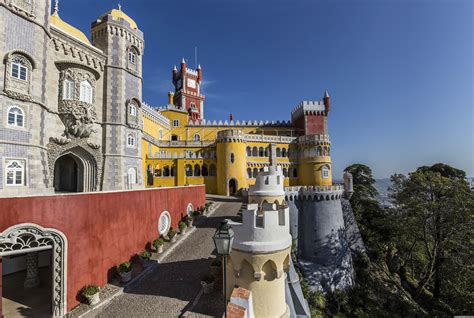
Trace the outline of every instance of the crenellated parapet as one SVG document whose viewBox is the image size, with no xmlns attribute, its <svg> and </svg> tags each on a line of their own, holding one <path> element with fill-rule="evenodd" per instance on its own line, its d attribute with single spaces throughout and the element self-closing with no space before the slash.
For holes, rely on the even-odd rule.
<svg viewBox="0 0 474 318">
<path fill-rule="evenodd" d="M 245 142 L 245 135 L 242 131 L 238 130 L 231 130 L 233 129 L 228 130 L 218 131 L 216 141 L 219 142 Z"/>
<path fill-rule="evenodd" d="M 340 200 L 344 193 L 344 186 L 342 185 L 337 184 L 330 186 L 303 186 L 285 187 L 285 197 L 287 201 L 303 200 L 320 201 Z"/>
<path fill-rule="evenodd" d="M 257 127 L 272 126 L 287 127 L 291 127 L 291 121 L 261 121 L 263 120 L 257 121 L 258 120 L 250 121 L 252 120 L 244 121 L 246 120 L 241 121 L 237 120 L 238 121 L 232 121 L 234 120 L 229 121 L 225 120 L 226 121 L 218 120 L 220 121 L 200 120 L 189 120 L 188 125 L 191 126 L 253 126 Z"/>
<path fill-rule="evenodd" d="M 329 135 L 317 134 L 315 135 L 309 135 L 299 136 L 298 139 L 298 144 L 302 145 L 303 146 L 314 146 L 312 145 L 320 146 L 318 145 L 325 146 L 330 146 L 331 142 L 330 141 Z"/>
<path fill-rule="evenodd" d="M 304 115 L 309 116 L 307 115 L 327 116 L 327 112 L 325 108 L 325 105 L 323 101 L 302 101 L 294 108 L 291 114 L 292 120 L 295 120 Z"/>
<path fill-rule="evenodd" d="M 258 204 L 249 204 L 246 211 L 242 211 L 242 223 L 233 222 L 229 222 L 235 233 L 235 237 L 233 245 L 233 249 L 245 252 L 256 253 L 262 253 L 273 252 L 283 250 L 291 246 L 292 239 L 289 230 L 289 212 L 288 207 L 282 205 L 263 203 L 260 209 Z"/>
</svg>

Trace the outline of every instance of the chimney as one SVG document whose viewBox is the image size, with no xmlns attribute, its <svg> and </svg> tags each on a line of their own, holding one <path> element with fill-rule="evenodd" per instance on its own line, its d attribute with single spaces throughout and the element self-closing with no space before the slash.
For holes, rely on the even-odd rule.
<svg viewBox="0 0 474 318">
<path fill-rule="evenodd" d="M 174 103 L 174 93 L 170 91 L 168 94 L 168 99 L 169 97 L 168 103 L 169 105 L 173 105 Z"/>
<path fill-rule="evenodd" d="M 184 77 L 186 70 L 186 63 L 184 57 L 183 58 L 181 64 L 181 76 Z"/>
<path fill-rule="evenodd" d="M 328 113 L 330 110 L 330 98 L 329 94 L 327 90 L 326 89 L 324 93 L 323 102 L 325 107 L 325 111 Z"/>
<path fill-rule="evenodd" d="M 197 80 L 198 83 L 201 83 L 202 79 L 202 70 L 200 65 L 199 63 L 197 70 L 198 75 Z"/>
</svg>

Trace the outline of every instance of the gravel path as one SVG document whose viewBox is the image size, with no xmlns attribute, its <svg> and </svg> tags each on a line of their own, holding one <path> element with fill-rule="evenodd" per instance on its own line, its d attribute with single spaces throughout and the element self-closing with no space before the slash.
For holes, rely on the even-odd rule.
<svg viewBox="0 0 474 318">
<path fill-rule="evenodd" d="M 201 289 L 200 281 L 202 277 L 210 272 L 210 264 L 213 258 L 214 248 L 212 237 L 216 228 L 224 217 L 235 219 L 237 214 L 242 207 L 242 203 L 230 200 L 220 199 L 214 199 L 222 203 L 213 214 L 202 222 L 193 233 L 189 234 L 183 242 L 170 252 L 158 267 L 138 283 L 114 299 L 99 312 L 95 317 L 178 317 L 192 309 L 192 313 L 188 312 L 187 317 L 204 317 L 223 316 L 223 307 L 221 301 L 213 301 L 212 306 L 202 304 L 221 297 L 219 293 L 207 295 L 195 306 L 191 305 Z"/>
</svg>

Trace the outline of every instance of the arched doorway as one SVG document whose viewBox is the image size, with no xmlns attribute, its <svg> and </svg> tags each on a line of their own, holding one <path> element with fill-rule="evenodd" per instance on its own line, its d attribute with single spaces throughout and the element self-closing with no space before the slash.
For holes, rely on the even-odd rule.
<svg viewBox="0 0 474 318">
<path fill-rule="evenodd" d="M 229 181 L 228 190 L 228 194 L 233 196 L 237 194 L 237 181 L 234 179 L 230 179 Z"/>
<path fill-rule="evenodd" d="M 55 163 L 54 172 L 55 172 L 54 179 L 54 187 L 56 192 L 83 192 L 83 185 L 80 181 L 82 178 L 84 170 L 83 164 L 73 156 L 70 154 L 66 154 L 57 159 Z"/>
<path fill-rule="evenodd" d="M 95 191 L 97 187 L 97 177 L 99 173 L 97 163 L 93 155 L 81 147 L 76 147 L 62 154 L 54 161 L 53 182 L 54 188 L 56 192 L 88 192 Z"/>
<path fill-rule="evenodd" d="M 8 293 L 18 298 L 13 299 L 13 304 L 22 308 L 22 300 L 26 300 L 30 305 L 35 302 L 31 295 L 38 297 L 42 300 L 46 298 L 49 304 L 40 303 L 30 307 L 28 311 L 35 315 L 35 310 L 43 311 L 46 306 L 47 315 L 58 316 L 62 316 L 66 314 L 67 286 L 67 239 L 63 233 L 54 229 L 44 228 L 35 224 L 26 223 L 13 226 L 0 233 L 0 257 L 2 257 L 3 268 L 2 279 L 2 296 L 6 297 Z M 49 258 L 49 277 L 49 281 L 45 281 L 41 282 L 40 268 L 42 261 L 42 255 L 44 264 L 45 257 Z M 9 287 L 7 274 L 12 275 L 18 275 L 26 278 L 23 284 L 18 284 L 18 280 L 13 280 L 14 282 Z M 45 297 L 36 289 L 34 288 L 48 286 L 47 290 L 50 294 Z M 26 267 L 22 268 L 19 259 L 23 257 L 26 262 Z M 10 262 L 16 258 L 17 262 Z M 38 313 L 36 315 L 44 315 L 44 313 Z M 29 288 L 23 290 L 23 286 Z M 3 306 L 4 314 L 6 308 Z M 9 260 L 10 264 L 6 261 Z"/>
</svg>

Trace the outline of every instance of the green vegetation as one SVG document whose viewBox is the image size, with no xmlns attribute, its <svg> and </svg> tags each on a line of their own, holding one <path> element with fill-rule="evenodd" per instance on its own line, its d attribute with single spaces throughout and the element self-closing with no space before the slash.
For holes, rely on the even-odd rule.
<svg viewBox="0 0 474 318">
<path fill-rule="evenodd" d="M 395 207 L 387 209 L 382 208 L 375 199 L 377 192 L 373 185 L 375 181 L 370 168 L 361 164 L 355 164 L 345 169 L 353 175 L 355 192 L 350 201 L 364 241 L 367 251 L 354 257 L 354 264 L 356 283 L 353 289 L 326 294 L 311 292 L 303 281 L 302 289 L 310 305 L 312 317 L 446 317 L 456 315 L 468 315 L 474 313 L 474 258 L 472 254 L 474 247 L 474 196 L 464 179 L 465 175 L 463 171 L 444 164 L 436 164 L 430 167 L 423 166 L 407 176 L 398 174 L 391 176 L 392 184 L 390 191 Z"/>
<path fill-rule="evenodd" d="M 127 273 L 131 271 L 132 269 L 133 268 L 131 263 L 129 262 L 123 262 L 117 266 L 117 270 L 122 273 Z"/>
<path fill-rule="evenodd" d="M 142 251 L 139 255 L 140 259 L 145 260 L 149 260 L 151 257 L 151 253 L 149 251 L 146 250 Z"/>
<path fill-rule="evenodd" d="M 95 295 L 95 294 L 99 293 L 100 289 L 99 286 L 95 285 L 88 285 L 84 287 L 83 287 L 81 291 L 82 295 L 86 297 Z"/>
<path fill-rule="evenodd" d="M 164 245 L 165 241 L 160 237 L 161 238 L 156 239 L 153 241 L 153 245 L 155 248 L 156 249 L 160 248 L 159 247 Z"/>
<path fill-rule="evenodd" d="M 170 229 L 168 233 L 168 237 L 170 240 L 174 238 L 176 236 L 177 232 L 175 229 L 171 228 Z"/>
</svg>

